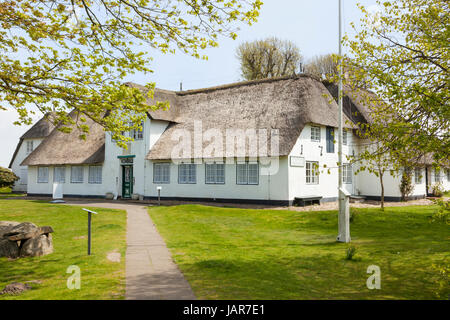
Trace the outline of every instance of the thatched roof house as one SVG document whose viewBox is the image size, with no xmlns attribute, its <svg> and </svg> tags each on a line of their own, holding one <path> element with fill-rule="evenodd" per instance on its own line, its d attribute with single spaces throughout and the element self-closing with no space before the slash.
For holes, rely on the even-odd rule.
<svg viewBox="0 0 450 320">
<path fill-rule="evenodd" d="M 175 130 L 187 130 L 192 133 L 195 121 L 201 121 L 203 133 L 210 129 L 219 129 L 224 137 L 227 129 L 266 129 L 268 134 L 268 145 L 271 146 L 270 135 L 271 129 L 278 129 L 279 155 L 284 156 L 289 154 L 305 125 L 311 123 L 334 127 L 338 127 L 338 106 L 323 83 L 314 77 L 307 75 L 268 79 L 242 82 L 221 86 L 203 89 L 178 92 L 156 89 L 153 100 L 149 99 L 148 103 L 153 105 L 155 101 L 170 101 L 169 110 L 158 110 L 149 112 L 148 116 L 152 119 L 170 122 L 169 126 L 159 139 L 148 152 L 146 159 L 157 160 L 173 159 L 172 149 L 179 142 L 172 140 Z M 91 129 L 85 141 L 79 139 L 80 132 L 75 128 L 69 135 L 56 129 L 23 161 L 22 165 L 94 164 L 103 162 L 105 157 L 105 132 L 101 126 L 88 119 L 87 124 Z M 347 114 L 344 118 L 344 126 L 348 128 L 354 127 Z M 214 154 L 225 157 L 232 156 L 224 145 L 222 154 Z M 245 150 L 245 156 L 256 157 L 252 150 Z M 139 88 L 145 91 L 145 87 L 132 83 L 127 83 L 127 85 Z M 191 144 L 193 157 L 203 157 L 194 153 L 194 145 L 193 140 Z M 277 155 L 272 153 L 269 146 L 269 155 Z"/>
<path fill-rule="evenodd" d="M 105 154 L 105 133 L 103 127 L 87 117 L 85 124 L 90 127 L 90 131 L 85 140 L 80 140 L 81 131 L 75 125 L 71 133 L 64 133 L 56 128 L 47 137 L 21 164 L 29 166 L 36 165 L 54 165 L 77 164 L 98 164 L 104 162 Z M 76 117 L 73 112 L 71 117 Z"/>
<path fill-rule="evenodd" d="M 210 129 L 218 129 L 224 137 L 227 129 L 266 129 L 269 135 L 271 129 L 279 129 L 279 155 L 284 156 L 289 154 L 306 123 L 313 123 L 334 127 L 338 127 L 338 110 L 336 104 L 323 84 L 310 76 L 303 75 L 301 76 L 249 81 L 210 88 L 180 92 L 177 92 L 178 98 L 177 104 L 170 107 L 180 111 L 174 113 L 178 115 L 173 121 L 177 124 L 172 124 L 164 133 L 148 153 L 147 159 L 172 159 L 178 155 L 171 155 L 173 148 L 179 142 L 172 139 L 176 130 L 187 130 L 192 133 L 194 126 L 194 121 L 201 121 L 203 133 Z M 221 154 L 216 152 L 216 156 L 228 157 L 234 154 L 224 154 L 234 150 L 225 150 L 225 139 Z M 193 137 L 191 133 L 191 144 L 193 157 L 200 159 L 201 155 L 195 154 Z M 252 154 L 252 150 L 245 150 L 245 156 L 255 158 L 258 154 Z M 272 144 L 268 135 L 268 146 Z M 205 146 L 210 142 L 205 142 Z"/>
<path fill-rule="evenodd" d="M 13 154 L 12 158 L 8 167 L 11 168 L 13 163 L 22 144 L 25 139 L 35 139 L 44 138 L 48 136 L 52 131 L 54 127 L 53 123 L 48 119 L 51 114 L 47 114 L 37 122 L 27 131 L 20 137 L 19 142 Z"/>
</svg>

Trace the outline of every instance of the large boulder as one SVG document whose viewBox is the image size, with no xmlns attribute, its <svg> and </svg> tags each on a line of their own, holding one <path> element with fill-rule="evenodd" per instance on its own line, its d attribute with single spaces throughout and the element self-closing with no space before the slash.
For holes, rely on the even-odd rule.
<svg viewBox="0 0 450 320">
<path fill-rule="evenodd" d="M 30 239 L 36 237 L 40 235 L 40 229 L 34 224 L 30 222 L 24 222 L 12 227 L 9 231 L 9 232 L 3 234 L 3 238 L 7 238 L 11 241 L 17 241 Z"/>
<path fill-rule="evenodd" d="M 41 256 L 49 254 L 53 252 L 52 234 L 42 234 L 37 237 L 26 240 L 21 246 L 20 253 L 20 257 L 35 256 Z"/>
<path fill-rule="evenodd" d="M 10 221 L 0 221 L 0 238 L 2 238 L 4 234 L 9 232 L 12 228 L 20 224 L 20 222 Z"/>
<path fill-rule="evenodd" d="M 19 256 L 19 247 L 16 241 L 10 241 L 6 239 L 1 239 L 0 237 L 0 257 L 18 258 Z"/>
</svg>

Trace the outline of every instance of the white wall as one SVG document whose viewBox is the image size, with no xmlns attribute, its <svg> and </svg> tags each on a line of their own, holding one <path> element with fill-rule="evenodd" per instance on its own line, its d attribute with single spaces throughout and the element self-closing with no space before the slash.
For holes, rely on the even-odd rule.
<svg viewBox="0 0 450 320">
<path fill-rule="evenodd" d="M 338 158 L 338 145 L 336 142 L 334 153 L 327 153 L 326 146 L 326 126 L 319 126 L 321 129 L 321 142 L 311 141 L 311 125 L 309 124 L 304 127 L 289 156 L 303 157 L 305 161 L 318 161 L 320 169 L 319 180 L 319 184 L 306 184 L 306 165 L 302 167 L 297 167 L 288 165 L 289 179 L 289 199 L 292 200 L 296 197 L 300 196 L 317 195 L 326 198 L 337 198 L 338 182 L 338 170 L 337 166 Z M 351 129 L 347 133 L 347 145 L 343 146 L 344 163 L 348 162 L 345 156 L 352 154 L 354 149 L 355 139 Z M 347 192 L 354 193 L 353 183 L 343 185 Z M 338 130 L 335 127 L 335 139 L 337 143 Z M 354 182 L 354 175 L 352 175 L 352 182 Z"/>
<path fill-rule="evenodd" d="M 262 175 L 262 166 L 260 165 L 259 185 L 240 185 L 236 184 L 236 163 L 230 164 L 225 164 L 225 184 L 205 184 L 205 163 L 196 165 L 197 180 L 197 184 L 178 184 L 178 165 L 173 163 L 170 166 L 170 184 L 165 184 L 153 183 L 153 162 L 149 161 L 149 165 L 147 167 L 146 192 L 145 196 L 157 197 L 157 186 L 162 186 L 161 197 L 168 197 L 207 198 L 216 199 L 247 199 L 270 200 L 279 200 L 288 201 L 288 186 L 286 182 L 288 177 L 287 166 L 287 157 L 282 157 L 279 161 L 279 169 L 274 175 Z"/>
<path fill-rule="evenodd" d="M 37 148 L 38 146 L 43 140 L 42 138 L 38 139 L 24 139 L 21 145 L 11 166 L 11 170 L 20 178 L 15 184 L 12 191 L 19 192 L 27 192 L 27 183 L 28 179 L 27 174 L 27 166 L 20 166 L 20 163 L 30 154 L 27 151 L 27 141 L 33 141 L 33 150 Z"/>
</svg>

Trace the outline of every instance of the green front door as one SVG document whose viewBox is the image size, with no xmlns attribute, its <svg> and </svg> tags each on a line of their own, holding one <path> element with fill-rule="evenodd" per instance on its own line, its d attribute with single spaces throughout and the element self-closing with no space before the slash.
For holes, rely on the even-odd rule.
<svg viewBox="0 0 450 320">
<path fill-rule="evenodd" d="M 131 196 L 133 192 L 133 167 L 131 166 L 123 166 L 122 169 L 123 167 L 122 173 L 123 171 L 122 180 L 122 197 L 127 199 L 131 198 Z"/>
</svg>

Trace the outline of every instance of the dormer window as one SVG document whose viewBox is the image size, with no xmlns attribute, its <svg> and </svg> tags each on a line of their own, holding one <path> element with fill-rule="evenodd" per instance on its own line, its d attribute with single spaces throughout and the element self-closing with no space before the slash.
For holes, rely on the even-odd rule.
<svg viewBox="0 0 450 320">
<path fill-rule="evenodd" d="M 27 141 L 26 146 L 26 150 L 27 154 L 30 154 L 33 150 L 33 141 Z"/>
<path fill-rule="evenodd" d="M 144 122 L 142 122 L 141 125 L 142 129 L 134 129 L 130 130 L 130 137 L 134 139 L 135 140 L 142 140 L 143 138 L 143 134 Z"/>
<path fill-rule="evenodd" d="M 311 141 L 318 142 L 320 142 L 321 138 L 320 133 L 320 127 L 315 126 L 311 126 Z"/>
</svg>

